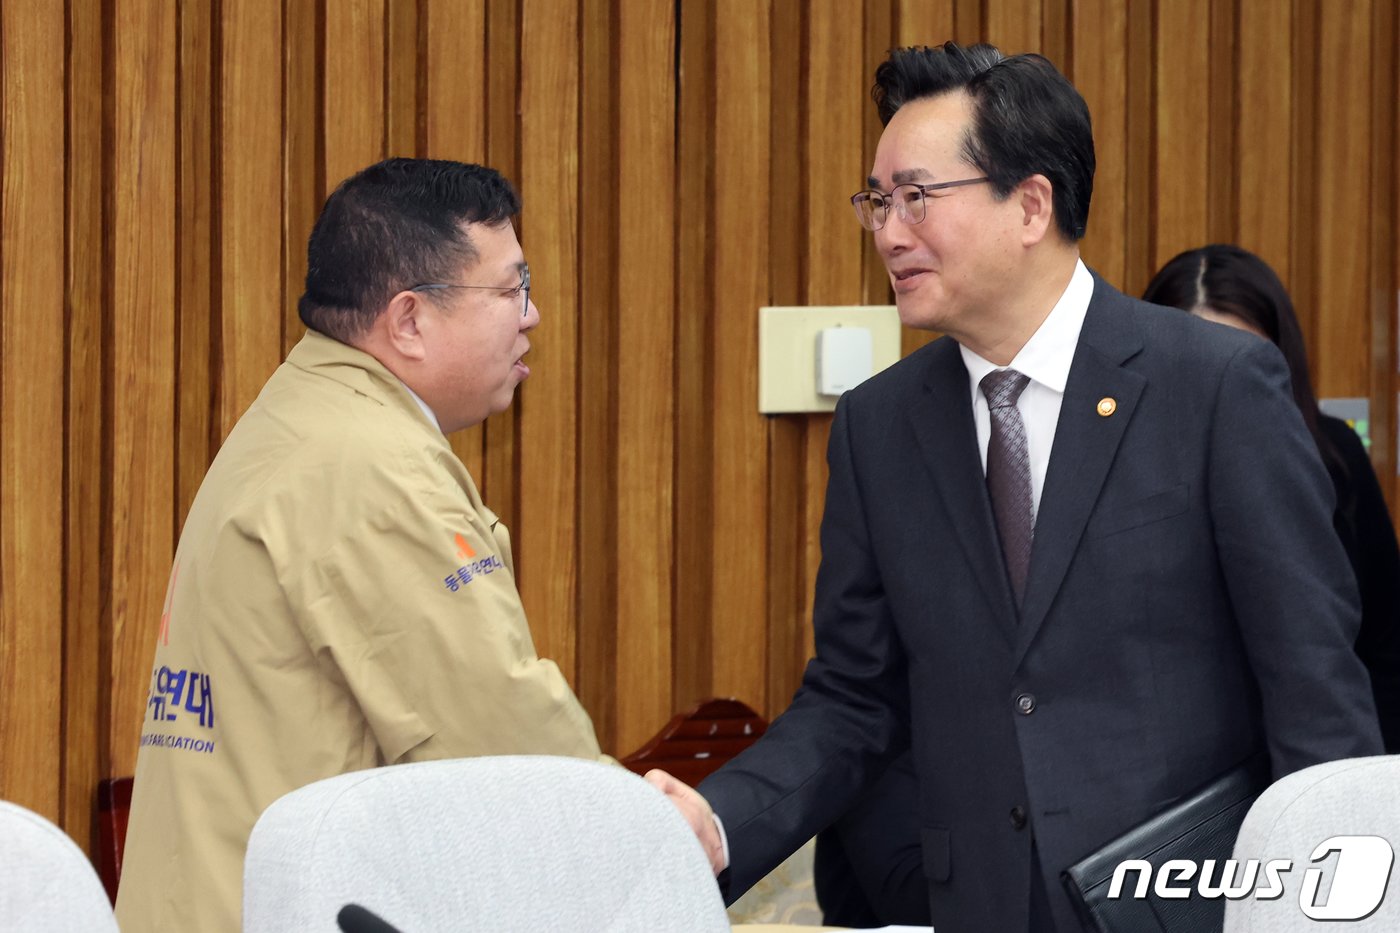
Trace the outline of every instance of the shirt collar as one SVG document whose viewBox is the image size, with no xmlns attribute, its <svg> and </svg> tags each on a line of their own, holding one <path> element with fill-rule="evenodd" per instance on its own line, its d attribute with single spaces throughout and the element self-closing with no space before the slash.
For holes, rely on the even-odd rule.
<svg viewBox="0 0 1400 933">
<path fill-rule="evenodd" d="M 434 413 L 424 400 L 419 396 L 401 380 L 399 380 L 404 389 L 411 397 L 426 416 L 432 425 L 441 432 L 441 427 Z"/>
<path fill-rule="evenodd" d="M 1077 260 L 1070 282 L 1050 313 L 1008 366 L 1056 392 L 1063 393 L 1094 287 L 1093 277 L 1081 259 Z M 974 389 L 988 372 L 1001 368 L 960 344 L 959 348 Z"/>
</svg>

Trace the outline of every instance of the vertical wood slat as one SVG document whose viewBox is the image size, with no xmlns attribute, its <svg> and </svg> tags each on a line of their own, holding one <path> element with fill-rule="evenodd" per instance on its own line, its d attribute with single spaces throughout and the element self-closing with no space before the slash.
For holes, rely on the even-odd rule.
<svg viewBox="0 0 1400 933">
<path fill-rule="evenodd" d="M 1016 54 L 1028 52 L 1040 52 L 1042 48 L 1042 0 L 984 0 L 984 13 L 987 40 L 1007 54 Z"/>
<path fill-rule="evenodd" d="M 1096 168 L 1087 233 L 1081 245 L 1083 260 L 1108 281 L 1123 286 L 1127 259 L 1124 250 L 1123 230 L 1127 222 L 1128 194 L 1128 85 L 1126 63 L 1128 25 L 1127 12 L 1121 0 L 1077 0 L 1074 21 L 1074 71 L 1070 77 L 1088 105 L 1092 122 L 1096 155 Z"/>
<path fill-rule="evenodd" d="M 63 5 L 6 4 L 0 11 L 0 47 L 4 162 L 0 185 L 0 461 L 0 751 L 0 796 L 59 820 L 63 687 L 63 490 L 64 296 L 64 12 Z"/>
<path fill-rule="evenodd" d="M 1357 90 L 1369 85 L 1371 60 L 1371 0 L 1356 0 L 1347 4 L 1322 4 L 1318 71 L 1319 101 L 1317 130 L 1318 160 L 1317 193 L 1322 207 L 1316 256 L 1319 294 L 1327 296 L 1326 327 L 1315 327 L 1312 344 L 1319 396 L 1367 396 L 1370 382 L 1358 361 L 1369 359 L 1368 249 L 1364 240 L 1369 226 L 1356 222 L 1371 213 L 1370 186 L 1370 102 Z"/>
<path fill-rule="evenodd" d="M 175 516 L 177 527 L 186 516 L 216 448 L 214 409 L 214 379 L 211 369 L 211 340 L 216 304 L 213 221 L 216 198 L 214 176 L 214 29 L 210 3 L 185 1 L 178 6 L 179 48 L 177 94 L 177 238 L 177 399 L 175 431 L 177 484 Z"/>
<path fill-rule="evenodd" d="M 847 38 L 861 29 L 861 7 L 839 0 L 822 0 L 809 9 L 808 106 L 805 147 L 808 154 L 806 243 L 807 301 L 809 305 L 857 305 L 862 297 L 861 252 L 865 235 L 854 219 L 846 198 L 851 180 L 868 172 L 862 135 L 851 130 L 862 125 L 864 62 L 861 46 Z M 816 572 L 820 560 L 819 527 L 825 498 L 827 471 L 825 456 L 831 416 L 818 415 L 807 418 L 805 452 L 802 468 L 803 505 L 801 522 L 802 558 L 802 618 L 811 619 Z M 787 659 L 787 665 L 800 664 L 812 653 L 809 626 L 794 656 Z M 777 713 L 785 706 L 790 695 L 769 696 L 770 711 Z"/>
<path fill-rule="evenodd" d="M 384 108 L 385 64 L 385 0 L 336 0 L 325 4 L 324 73 L 324 130 L 325 178 L 329 190 L 354 173 L 382 159 L 385 155 L 386 129 Z"/>
<path fill-rule="evenodd" d="M 519 0 L 492 0 L 487 11 L 485 26 L 486 68 L 485 74 L 487 163 L 519 185 L 518 144 L 518 64 L 521 45 L 518 27 Z M 492 419 L 486 429 L 481 480 L 483 495 L 488 495 L 491 509 L 511 527 L 516 523 L 519 482 L 516 442 L 519 408 L 514 408 Z"/>
<path fill-rule="evenodd" d="M 218 165 L 220 298 L 218 380 L 220 439 L 227 436 L 281 360 L 283 308 L 281 239 L 269 233 L 267 219 L 280 216 L 283 202 L 281 159 L 282 155 L 281 10 L 261 0 L 223 0 L 220 59 L 220 131 Z"/>
<path fill-rule="evenodd" d="M 1157 123 L 1155 133 L 1156 170 L 1153 181 L 1156 192 L 1156 215 L 1153 261 L 1154 270 L 1181 251 L 1204 244 L 1207 230 L 1208 149 L 1200 140 L 1209 123 L 1208 85 L 1210 45 L 1200 39 L 1201 24 L 1209 22 L 1210 0 L 1181 0 L 1157 6 L 1156 113 Z"/>
<path fill-rule="evenodd" d="M 322 137 L 320 116 L 323 112 L 317 89 L 318 61 L 318 6 L 316 0 L 283 0 L 283 111 L 284 125 L 282 159 L 283 203 L 281 207 L 283 329 L 282 344 L 284 357 L 305 333 L 297 308 L 307 272 L 306 245 L 324 196 L 324 180 L 317 142 Z"/>
<path fill-rule="evenodd" d="M 617 341 L 620 349 L 617 368 L 617 490 L 629 490 L 628 502 L 617 502 L 617 590 L 618 747 L 635 748 L 668 719 L 673 707 L 670 686 L 673 535 L 670 521 L 673 504 L 674 317 L 657 311 L 673 302 L 674 191 L 674 5 L 666 0 L 630 1 L 621 4 L 619 42 L 618 168 L 620 180 L 645 180 L 645 189 L 660 194 L 647 205 L 647 222 L 619 224 Z"/>
<path fill-rule="evenodd" d="M 521 188 L 525 204 L 522 225 L 525 251 L 531 258 L 535 298 L 544 322 L 531 335 L 531 378 L 518 391 L 521 493 L 516 550 L 522 596 L 539 653 L 556 661 L 572 684 L 575 678 L 574 597 L 578 566 L 573 531 L 577 505 L 576 470 L 577 307 L 578 139 L 578 10 L 576 2 L 550 3 L 545 0 L 522 0 L 521 143 Z"/>
<path fill-rule="evenodd" d="M 1153 83 L 1156 48 L 1153 33 L 1153 0 L 1127 0 L 1126 70 L 1127 74 L 1125 135 L 1127 140 L 1125 156 L 1126 195 L 1125 222 L 1123 233 L 1124 274 L 1119 287 L 1129 294 L 1140 295 L 1157 268 L 1153 254 L 1155 238 L 1156 210 L 1153 138 L 1156 132 Z M 1094 222 L 1091 208 L 1090 230 Z"/>
<path fill-rule="evenodd" d="M 749 698 L 757 710 L 770 709 L 764 652 L 757 647 L 765 643 L 764 548 L 754 530 L 767 527 L 767 433 L 757 409 L 757 309 L 768 302 L 767 214 L 762 208 L 770 198 L 767 172 L 753 170 L 769 163 L 768 125 L 771 97 L 769 8 L 742 0 L 719 0 L 715 9 L 715 73 L 716 77 L 714 279 L 717 283 L 714 313 L 713 449 L 709 453 L 716 497 L 710 536 L 713 553 L 713 613 L 713 687 L 717 694 Z M 746 240 L 724 234 L 733 229 L 751 232 Z"/>
<path fill-rule="evenodd" d="M 430 0 L 426 5 L 425 124 L 427 156 L 476 163 L 484 162 L 486 153 L 485 122 L 485 100 L 480 90 L 485 86 L 486 53 L 485 7 L 481 0 L 467 3 Z M 481 488 L 483 497 L 491 495 L 483 474 L 483 448 L 486 433 L 509 416 L 497 416 L 488 426 L 477 425 L 453 433 L 450 438 L 453 449 Z"/>
<path fill-rule="evenodd" d="M 895 16 L 897 31 L 897 46 L 935 46 L 954 39 L 955 0 L 895 0 Z M 865 77 L 873 83 L 873 71 Z"/>
<path fill-rule="evenodd" d="M 619 112 L 617 3 L 612 0 L 583 0 L 581 13 L 580 230 L 579 301 L 578 486 L 587 492 L 579 497 L 577 530 L 579 581 L 576 616 L 579 672 L 576 687 L 605 748 L 624 753 L 629 746 L 618 744 L 619 675 L 626 670 L 619 655 L 622 622 L 618 602 L 621 553 L 618 546 L 618 489 L 621 478 L 615 467 L 618 434 L 617 399 L 618 324 L 613 311 L 619 307 L 620 166 Z M 665 629 L 670 607 L 653 617 L 652 624 Z M 668 678 L 669 656 L 657 672 Z M 639 359 L 639 353 L 628 352 L 628 360 Z M 627 226 L 636 228 L 630 211 Z M 670 255 L 658 265 L 670 266 Z"/>
<path fill-rule="evenodd" d="M 1317 114 L 1322 103 L 1319 97 L 1320 0 L 1292 0 L 1291 80 L 1290 191 L 1288 286 L 1310 354 L 1314 388 L 1322 390 L 1318 378 L 1319 349 L 1315 332 L 1326 296 L 1319 289 L 1318 264 L 1319 214 L 1326 208 L 1320 204 L 1318 173 L 1319 144 Z"/>
<path fill-rule="evenodd" d="M 788 88 L 796 105 L 771 109 L 769 135 L 768 268 L 771 303 L 777 307 L 802 305 L 807 292 L 805 244 L 809 208 L 804 128 L 810 92 L 802 79 L 806 43 L 789 41 L 788 37 L 805 35 L 805 5 L 780 3 L 773 6 L 769 44 L 771 85 L 780 96 Z M 808 419 L 800 417 L 772 417 L 765 419 L 768 443 L 766 563 L 767 605 L 767 693 L 775 704 L 790 695 L 800 671 L 804 634 L 810 627 L 804 614 L 805 552 L 802 546 L 803 452 Z"/>
<path fill-rule="evenodd" d="M 107 185 L 113 190 L 113 214 L 110 222 L 113 268 L 110 420 L 112 433 L 111 606 L 113 687 L 111 710 L 111 766 L 115 774 L 130 774 L 134 767 L 150 672 L 150 660 L 173 552 L 173 457 L 164 439 L 171 436 L 174 418 L 175 197 L 169 180 L 175 177 L 175 8 L 162 0 L 114 0 L 114 148 Z"/>
<path fill-rule="evenodd" d="M 427 6 L 418 0 L 406 1 L 386 3 L 385 76 L 385 155 L 395 157 L 413 157 L 419 155 L 420 118 L 424 108 L 419 104 L 420 79 L 420 39 L 424 38 L 420 30 L 420 5 Z M 459 55 L 465 51 L 461 46 L 468 38 L 483 32 L 482 23 L 477 21 L 473 32 L 453 36 L 458 42 Z"/>
<path fill-rule="evenodd" d="M 64 471 L 66 505 L 64 535 L 64 648 L 63 655 L 64 713 L 61 827 L 86 851 L 91 849 L 91 800 L 96 783 L 107 773 L 107 727 L 105 719 L 111 685 L 109 652 L 104 650 L 102 553 L 103 501 L 103 342 L 104 301 L 107 279 L 103 265 L 105 230 L 103 103 L 102 87 L 104 54 L 101 4 L 95 0 L 68 4 L 69 66 L 66 75 L 68 145 L 63 183 L 67 202 L 67 365 Z M 7 742 L 0 745 L 0 758 L 17 754 Z"/>
<path fill-rule="evenodd" d="M 715 121 L 715 11 L 712 4 L 682 4 L 679 11 L 679 51 L 677 151 L 678 178 L 685 181 L 676 188 L 677 225 L 675 262 L 676 288 L 676 428 L 674 478 L 675 514 L 673 519 L 675 558 L 672 628 L 673 646 L 672 693 L 680 707 L 713 695 L 713 563 L 715 556 L 708 534 L 716 500 L 709 460 L 713 455 L 714 422 L 710 402 L 713 380 L 714 298 L 717 292 L 713 278 L 715 158 L 712 131 Z"/>
<path fill-rule="evenodd" d="M 1400 195 L 1400 154 L 1396 154 L 1400 136 L 1400 94 L 1392 93 L 1400 90 L 1400 14 L 1393 4 L 1375 3 L 1371 31 L 1372 53 L 1371 114 L 1372 136 L 1370 184 L 1372 205 L 1392 205 L 1392 209 L 1369 210 L 1370 325 L 1369 395 L 1372 401 L 1370 416 L 1371 454 L 1382 489 L 1386 492 L 1391 516 L 1395 515 L 1396 435 L 1397 334 L 1400 326 L 1400 264 L 1395 261 L 1400 242 L 1394 208 Z"/>
<path fill-rule="evenodd" d="M 1291 152 L 1292 116 L 1291 47 L 1292 19 L 1290 6 L 1267 0 L 1239 0 L 1239 84 L 1237 116 L 1237 225 L 1239 245 L 1258 254 L 1274 268 L 1286 285 L 1290 282 Z"/>
<path fill-rule="evenodd" d="M 1235 131 L 1239 88 L 1237 26 L 1240 0 L 1210 0 L 1208 55 L 1210 64 L 1205 86 L 1208 119 L 1199 129 L 1207 136 L 1205 145 L 1207 169 L 1203 184 L 1206 200 L 1207 222 L 1205 239 L 1211 242 L 1235 242 L 1238 238 L 1238 227 L 1236 135 Z"/>
</svg>

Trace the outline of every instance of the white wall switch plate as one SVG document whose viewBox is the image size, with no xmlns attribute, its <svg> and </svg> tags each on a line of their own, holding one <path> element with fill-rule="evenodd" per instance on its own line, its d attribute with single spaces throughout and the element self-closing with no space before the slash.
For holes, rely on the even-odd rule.
<svg viewBox="0 0 1400 933">
<path fill-rule="evenodd" d="M 878 373 L 900 358 L 900 322 L 894 306 L 846 306 L 842 307 L 765 307 L 759 309 L 759 412 L 767 414 L 833 411 L 838 397 L 819 395 L 817 381 L 817 346 L 819 332 L 831 328 L 863 328 L 871 334 L 871 374 Z"/>
</svg>

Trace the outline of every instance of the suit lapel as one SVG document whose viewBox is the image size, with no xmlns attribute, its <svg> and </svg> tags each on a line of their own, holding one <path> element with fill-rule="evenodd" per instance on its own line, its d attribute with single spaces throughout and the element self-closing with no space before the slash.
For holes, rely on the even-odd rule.
<svg viewBox="0 0 1400 933">
<path fill-rule="evenodd" d="M 933 348 L 931 363 L 922 393 L 908 411 L 924 462 L 952 521 L 954 531 L 966 554 L 972 571 L 1010 648 L 1015 642 L 1016 614 L 1000 548 L 994 533 L 994 523 L 981 466 L 969 394 L 968 376 L 955 341 L 946 338 Z"/>
<path fill-rule="evenodd" d="M 1016 638 L 1015 665 L 1019 665 L 1058 593 L 1123 436 L 1132 418 L 1147 380 L 1121 365 L 1141 350 L 1142 342 L 1133 317 L 1123 308 L 1125 297 L 1096 277 L 1094 291 L 1071 366 L 1041 498 L 1025 596 Z M 1100 401 L 1111 398 L 1114 409 L 1107 417 L 1099 412 Z"/>
</svg>

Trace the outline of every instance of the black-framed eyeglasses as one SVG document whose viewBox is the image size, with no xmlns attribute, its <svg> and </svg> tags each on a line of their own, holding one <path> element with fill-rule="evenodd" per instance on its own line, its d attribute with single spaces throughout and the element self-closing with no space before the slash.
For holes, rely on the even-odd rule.
<svg viewBox="0 0 1400 933">
<path fill-rule="evenodd" d="M 453 289 L 489 289 L 504 292 L 510 297 L 523 294 L 522 311 L 522 316 L 528 316 L 529 308 L 529 297 L 531 286 L 530 268 L 526 265 L 522 268 L 520 284 L 513 286 L 463 285 L 451 284 L 421 284 L 413 286 L 408 290 L 417 292 Z"/>
<path fill-rule="evenodd" d="M 850 198 L 858 220 L 865 229 L 872 231 L 880 230 L 886 222 L 891 203 L 902 222 L 909 224 L 917 224 L 923 221 L 926 215 L 926 200 L 933 192 L 988 182 L 989 177 L 981 177 L 926 184 L 913 183 L 898 185 L 888 194 L 872 189 L 863 190 Z"/>
</svg>

